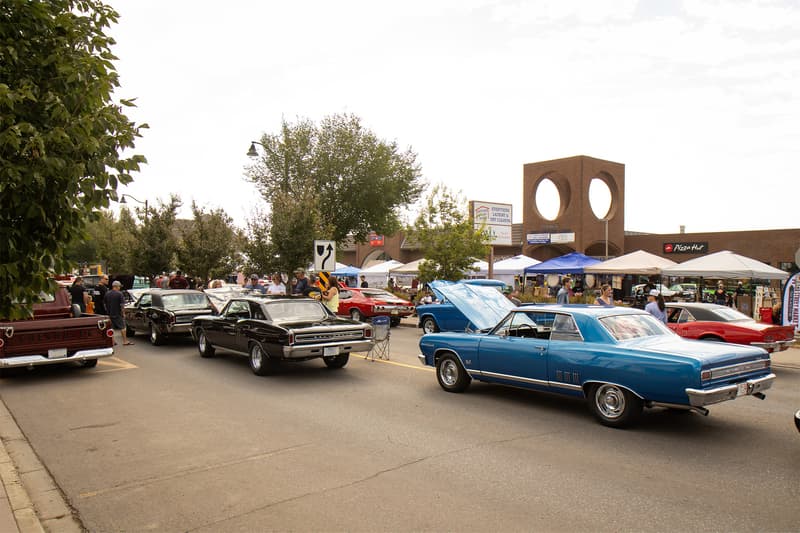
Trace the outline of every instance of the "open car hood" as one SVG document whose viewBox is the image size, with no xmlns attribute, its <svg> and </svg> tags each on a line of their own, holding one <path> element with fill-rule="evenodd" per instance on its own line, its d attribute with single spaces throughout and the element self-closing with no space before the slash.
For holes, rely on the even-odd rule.
<svg viewBox="0 0 800 533">
<path fill-rule="evenodd" d="M 477 329 L 481 330 L 493 327 L 516 306 L 499 291 L 493 287 L 466 284 L 440 280 L 431 282 L 430 286 L 436 293 L 441 295 L 460 311 Z"/>
</svg>

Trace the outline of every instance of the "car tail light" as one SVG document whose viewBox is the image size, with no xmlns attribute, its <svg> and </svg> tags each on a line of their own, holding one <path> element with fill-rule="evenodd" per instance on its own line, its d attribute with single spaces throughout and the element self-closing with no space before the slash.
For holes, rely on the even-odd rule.
<svg viewBox="0 0 800 533">
<path fill-rule="evenodd" d="M 176 323 L 176 318 L 174 314 L 172 313 L 170 313 L 169 318 L 169 324 L 171 324 L 171 325 Z"/>
<path fill-rule="evenodd" d="M 14 328 L 12 327 L 7 327 L 5 328 L 4 329 L 4 333 L 7 338 L 9 338 L 13 337 L 14 332 Z"/>
<path fill-rule="evenodd" d="M 295 336 L 294 332 L 289 332 L 288 339 L 288 343 L 291 345 L 295 344 Z"/>
<path fill-rule="evenodd" d="M 112 329 L 107 329 L 106 332 L 106 336 L 110 338 L 112 338 L 114 335 L 114 330 Z"/>
<path fill-rule="evenodd" d="M 367 338 L 371 338 L 372 336 L 372 329 L 370 328 L 366 328 L 364 331 L 364 337 Z"/>
<path fill-rule="evenodd" d="M 0 339 L 0 348 L 2 348 L 4 346 L 5 342 L 1 337 Z"/>
<path fill-rule="evenodd" d="M 701 380 L 703 380 L 703 381 L 711 379 L 712 375 L 712 374 L 711 370 L 705 370 L 701 372 Z"/>
</svg>

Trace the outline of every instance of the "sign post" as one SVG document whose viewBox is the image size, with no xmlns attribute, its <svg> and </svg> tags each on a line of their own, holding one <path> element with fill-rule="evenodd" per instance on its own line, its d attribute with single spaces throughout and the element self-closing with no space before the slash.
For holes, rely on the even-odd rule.
<svg viewBox="0 0 800 533">
<path fill-rule="evenodd" d="M 335 241 L 323 240 L 315 240 L 313 253 L 314 257 L 314 267 L 316 272 L 325 271 L 334 271 L 336 268 L 336 254 Z"/>
</svg>

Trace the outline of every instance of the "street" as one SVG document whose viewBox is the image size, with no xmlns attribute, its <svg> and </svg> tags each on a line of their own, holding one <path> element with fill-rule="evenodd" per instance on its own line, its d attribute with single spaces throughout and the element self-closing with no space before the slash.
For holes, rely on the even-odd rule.
<svg viewBox="0 0 800 533">
<path fill-rule="evenodd" d="M 622 531 L 796 531 L 800 522 L 800 436 L 792 424 L 792 415 L 800 406 L 800 368 L 774 368 L 778 378 L 764 401 L 746 397 L 711 407 L 709 417 L 650 408 L 634 429 L 614 430 L 596 423 L 583 401 L 474 382 L 463 395 L 442 392 L 432 370 L 421 366 L 416 357 L 420 329 L 402 326 L 391 330 L 390 361 L 370 360 L 354 353 L 345 369 L 331 371 L 320 360 L 286 366 L 274 377 L 253 376 L 245 358 L 223 352 L 204 360 L 190 339 L 177 339 L 157 348 L 138 335 L 133 346 L 117 346 L 115 358 L 100 361 L 96 369 L 50 368 L 14 372 L 0 380 L 0 396 L 88 531 L 257 531 L 262 530 L 367 531 Z"/>
</svg>

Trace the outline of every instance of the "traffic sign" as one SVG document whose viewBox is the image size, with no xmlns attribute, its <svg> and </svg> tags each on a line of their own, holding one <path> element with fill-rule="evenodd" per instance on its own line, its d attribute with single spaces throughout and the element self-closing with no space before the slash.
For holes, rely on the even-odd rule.
<svg viewBox="0 0 800 533">
<path fill-rule="evenodd" d="M 314 267 L 317 272 L 322 271 L 334 271 L 336 267 L 336 254 L 335 241 L 321 240 L 315 240 L 313 253 L 314 255 Z"/>
</svg>

